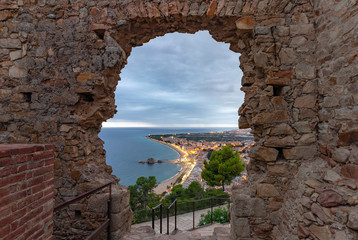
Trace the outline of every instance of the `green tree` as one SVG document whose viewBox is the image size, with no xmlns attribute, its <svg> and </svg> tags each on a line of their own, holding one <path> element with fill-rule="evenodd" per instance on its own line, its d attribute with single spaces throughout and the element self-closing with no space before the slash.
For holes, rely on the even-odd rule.
<svg viewBox="0 0 358 240">
<path fill-rule="evenodd" d="M 153 190 L 157 185 L 157 181 L 155 177 L 153 176 L 149 176 L 148 178 L 141 176 L 143 177 L 139 177 L 136 181 L 136 183 L 137 184 L 128 186 L 128 188 L 130 191 L 130 202 L 132 209 L 140 208 L 141 206 L 145 209 L 146 209 L 149 202 L 156 202 L 158 197 L 154 192 L 153 194 Z"/>
<path fill-rule="evenodd" d="M 228 145 L 222 148 L 222 150 L 215 151 L 211 154 L 209 163 L 206 161 L 204 161 L 204 168 L 201 175 L 203 179 L 207 181 L 208 185 L 213 186 L 222 186 L 223 190 L 225 190 L 224 185 L 227 184 L 231 184 L 232 180 L 237 176 L 240 176 L 242 171 L 245 169 L 245 164 L 241 161 L 239 153 L 233 151 L 232 147 Z"/>
<path fill-rule="evenodd" d="M 204 194 L 204 190 L 198 182 L 194 181 L 190 183 L 190 184 L 186 190 L 186 194 L 188 198 L 198 199 L 203 198 Z"/>
</svg>

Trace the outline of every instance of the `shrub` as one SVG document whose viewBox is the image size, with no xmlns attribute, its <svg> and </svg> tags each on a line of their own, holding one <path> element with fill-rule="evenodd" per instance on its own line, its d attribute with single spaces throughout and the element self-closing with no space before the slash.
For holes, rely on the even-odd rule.
<svg viewBox="0 0 358 240">
<path fill-rule="evenodd" d="M 213 210 L 213 222 L 218 222 L 222 224 L 227 222 L 229 221 L 228 216 L 228 208 L 226 207 L 220 207 Z M 201 226 L 212 223 L 211 222 L 211 212 L 209 211 L 208 210 L 207 214 L 201 214 L 201 217 L 199 222 L 199 226 Z"/>
</svg>

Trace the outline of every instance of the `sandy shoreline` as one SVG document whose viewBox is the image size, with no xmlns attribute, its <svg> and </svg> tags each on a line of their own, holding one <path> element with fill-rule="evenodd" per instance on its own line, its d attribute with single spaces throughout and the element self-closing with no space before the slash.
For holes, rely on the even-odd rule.
<svg viewBox="0 0 358 240">
<path fill-rule="evenodd" d="M 174 176 L 158 184 L 158 185 L 155 189 L 154 187 L 154 191 L 156 194 L 160 194 L 164 192 L 168 189 L 168 185 L 171 189 L 178 178 L 179 178 L 188 171 L 190 170 L 190 167 L 184 162 L 178 162 L 178 160 L 186 155 L 186 153 L 180 149 L 173 146 L 171 144 L 147 137 L 149 139 L 165 145 L 171 148 L 177 152 L 179 153 L 180 157 L 176 159 L 166 161 L 164 162 L 169 162 L 180 165 L 181 167 L 180 171 Z"/>
</svg>

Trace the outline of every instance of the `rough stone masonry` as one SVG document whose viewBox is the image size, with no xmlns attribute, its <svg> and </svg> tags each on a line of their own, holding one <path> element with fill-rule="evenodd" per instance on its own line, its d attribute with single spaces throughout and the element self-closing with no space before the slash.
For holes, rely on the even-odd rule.
<svg viewBox="0 0 358 240">
<path fill-rule="evenodd" d="M 358 38 L 358 3 L 354 0 L 117 0 L 0 0 L 0 112 L 0 143 L 49 143 L 55 145 L 55 198 L 58 203 L 109 180 L 120 180 L 111 174 L 111 167 L 106 165 L 102 139 L 98 138 L 102 122 L 112 117 L 115 112 L 114 93 L 120 74 L 133 47 L 139 46 L 158 36 L 173 32 L 193 33 L 199 30 L 208 30 L 215 40 L 228 43 L 232 51 L 241 53 L 240 67 L 244 73 L 241 83 L 246 100 L 239 110 L 239 127 L 252 129 L 256 142 L 251 154 L 252 159 L 248 167 L 248 183 L 234 191 L 231 213 L 232 239 L 358 239 Z M 69 238 L 96 226 L 96 219 L 105 212 L 90 206 L 80 205 L 56 217 L 56 239 Z M 131 214 L 128 204 L 128 191 L 123 187 L 117 187 L 114 194 L 118 200 L 115 208 L 112 235 L 116 240 L 129 229 Z M 68 219 L 75 210 L 93 217 L 92 221 L 84 222 L 80 226 L 70 225 Z M 99 195 L 88 201 L 93 203 L 106 195 Z"/>
</svg>

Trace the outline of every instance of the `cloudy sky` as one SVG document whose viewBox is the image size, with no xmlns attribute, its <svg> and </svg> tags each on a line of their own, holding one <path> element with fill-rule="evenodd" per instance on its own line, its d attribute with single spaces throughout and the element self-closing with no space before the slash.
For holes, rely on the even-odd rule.
<svg viewBox="0 0 358 240">
<path fill-rule="evenodd" d="M 174 33 L 156 38 L 140 47 L 134 48 L 126 66 L 122 71 L 121 80 L 118 84 L 116 92 L 116 103 L 118 112 L 114 117 L 102 126 L 107 127 L 112 126 L 132 127 L 136 126 L 147 127 L 207 127 L 214 126 L 237 127 L 237 111 L 243 101 L 244 95 L 240 90 L 242 73 L 239 67 L 239 54 L 229 51 L 229 45 L 216 42 L 207 31 L 201 31 L 194 34 L 184 34 Z"/>
</svg>

